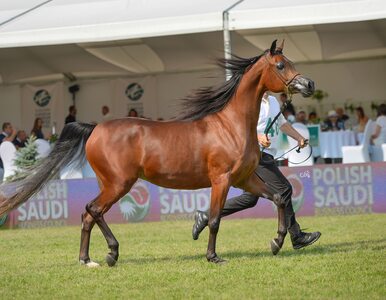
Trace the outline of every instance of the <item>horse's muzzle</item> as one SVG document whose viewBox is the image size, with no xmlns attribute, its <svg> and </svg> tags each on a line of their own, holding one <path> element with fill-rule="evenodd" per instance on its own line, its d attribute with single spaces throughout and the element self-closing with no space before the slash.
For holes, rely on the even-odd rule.
<svg viewBox="0 0 386 300">
<path fill-rule="evenodd" d="M 301 93 L 303 97 L 309 97 L 314 94 L 315 89 L 315 85 L 313 81 L 307 78 L 303 77 L 299 75 L 295 77 L 292 81 L 289 86 L 289 91 L 292 93 Z"/>
</svg>

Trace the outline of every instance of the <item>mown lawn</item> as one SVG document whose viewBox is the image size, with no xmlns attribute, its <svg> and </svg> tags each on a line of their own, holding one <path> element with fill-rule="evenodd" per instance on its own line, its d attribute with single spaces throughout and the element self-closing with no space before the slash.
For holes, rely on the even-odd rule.
<svg viewBox="0 0 386 300">
<path fill-rule="evenodd" d="M 112 225 L 112 229 L 121 245 L 121 257 L 116 267 L 110 268 L 103 261 L 108 248 L 98 228 L 93 231 L 91 246 L 91 257 L 103 266 L 99 268 L 90 270 L 77 264 L 80 229 L 75 227 L 15 230 L 0 230 L 0 299 L 178 299 L 184 298 L 259 299 L 386 299 L 386 215 L 359 215 L 339 217 L 309 217 L 299 219 L 302 227 L 323 232 L 320 241 L 306 249 L 296 251 L 291 249 L 289 237 L 282 251 L 275 258 L 270 254 L 269 240 L 275 236 L 276 220 L 223 220 L 219 235 L 218 254 L 228 260 L 228 264 L 219 266 L 207 263 L 205 258 L 207 230 L 198 241 L 191 240 L 191 222 L 164 222 L 140 224 Z"/>
</svg>

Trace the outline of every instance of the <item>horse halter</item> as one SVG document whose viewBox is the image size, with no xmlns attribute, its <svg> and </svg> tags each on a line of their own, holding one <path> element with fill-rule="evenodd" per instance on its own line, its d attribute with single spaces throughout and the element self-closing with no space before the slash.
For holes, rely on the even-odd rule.
<svg viewBox="0 0 386 300">
<path fill-rule="evenodd" d="M 288 94 L 290 94 L 289 91 L 288 87 L 295 78 L 301 74 L 296 72 L 294 76 L 292 78 L 288 79 L 287 79 L 277 70 L 276 66 L 274 66 L 274 70 L 275 74 L 276 74 L 285 86 L 287 95 Z M 264 55 L 265 58 L 268 64 L 271 66 L 271 64 L 266 55 Z M 279 55 L 279 52 L 281 55 L 281 49 L 280 49 L 276 51 Z"/>
</svg>

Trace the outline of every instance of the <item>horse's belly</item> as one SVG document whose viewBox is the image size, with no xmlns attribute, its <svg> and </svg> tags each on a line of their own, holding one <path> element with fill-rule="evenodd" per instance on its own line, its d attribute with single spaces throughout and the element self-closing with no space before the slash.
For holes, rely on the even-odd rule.
<svg viewBox="0 0 386 300">
<path fill-rule="evenodd" d="M 179 175 L 167 174 L 169 175 L 147 177 L 145 176 L 140 176 L 144 179 L 156 185 L 161 186 L 166 188 L 177 189 L 186 189 L 191 190 L 209 187 L 211 186 L 209 179 L 204 176 L 192 176 L 192 174 L 177 174 Z"/>
<path fill-rule="evenodd" d="M 142 178 L 157 185 L 169 188 L 180 189 L 195 189 L 204 188 L 210 186 L 210 181 L 208 177 L 208 169 L 201 163 L 193 163 L 189 158 L 180 163 L 174 161 L 172 162 L 165 160 L 161 162 L 157 160 L 148 161 L 148 163 L 144 165 Z"/>
</svg>

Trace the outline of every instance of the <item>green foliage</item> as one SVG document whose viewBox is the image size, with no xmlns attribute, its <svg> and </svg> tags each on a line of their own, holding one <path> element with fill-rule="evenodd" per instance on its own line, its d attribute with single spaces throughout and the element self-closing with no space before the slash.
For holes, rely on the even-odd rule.
<svg viewBox="0 0 386 300">
<path fill-rule="evenodd" d="M 371 110 L 373 110 L 377 111 L 379 106 L 377 103 L 373 102 L 371 102 Z"/>
<path fill-rule="evenodd" d="M 222 220 L 218 239 L 217 253 L 229 262 L 221 267 L 207 263 L 205 257 L 208 234 L 207 228 L 197 242 L 191 239 L 191 221 L 140 223 L 112 225 L 112 230 L 120 243 L 120 257 L 116 267 L 108 268 L 103 259 L 109 250 L 97 226 L 93 230 L 90 251 L 91 258 L 103 265 L 98 269 L 90 269 L 80 266 L 77 261 L 79 246 L 80 226 L 70 227 L 35 229 L 1 230 L 0 289 L 2 299 L 288 299 L 384 299 L 386 294 L 386 240 L 384 230 L 386 223 L 386 214 L 310 217 L 299 218 L 300 224 L 310 230 L 321 230 L 322 236 L 318 242 L 302 250 L 292 250 L 289 235 L 281 252 L 275 257 L 270 253 L 269 242 L 276 234 L 277 219 Z"/>
<path fill-rule="evenodd" d="M 56 134 L 52 134 L 49 140 L 50 145 L 51 144 L 55 143 L 58 139 L 58 135 Z"/>
<path fill-rule="evenodd" d="M 314 92 L 313 96 L 312 94 L 312 99 L 314 99 L 318 101 L 319 102 L 321 102 L 323 99 L 328 97 L 328 93 L 322 90 L 318 89 L 317 88 Z"/>
<path fill-rule="evenodd" d="M 14 175 L 7 178 L 7 181 L 15 181 L 24 178 L 28 172 L 29 169 L 35 165 L 38 161 L 37 157 L 38 155 L 37 146 L 35 142 L 37 137 L 31 135 L 27 140 L 25 147 L 21 148 L 17 151 L 15 162 L 17 169 Z"/>
</svg>

